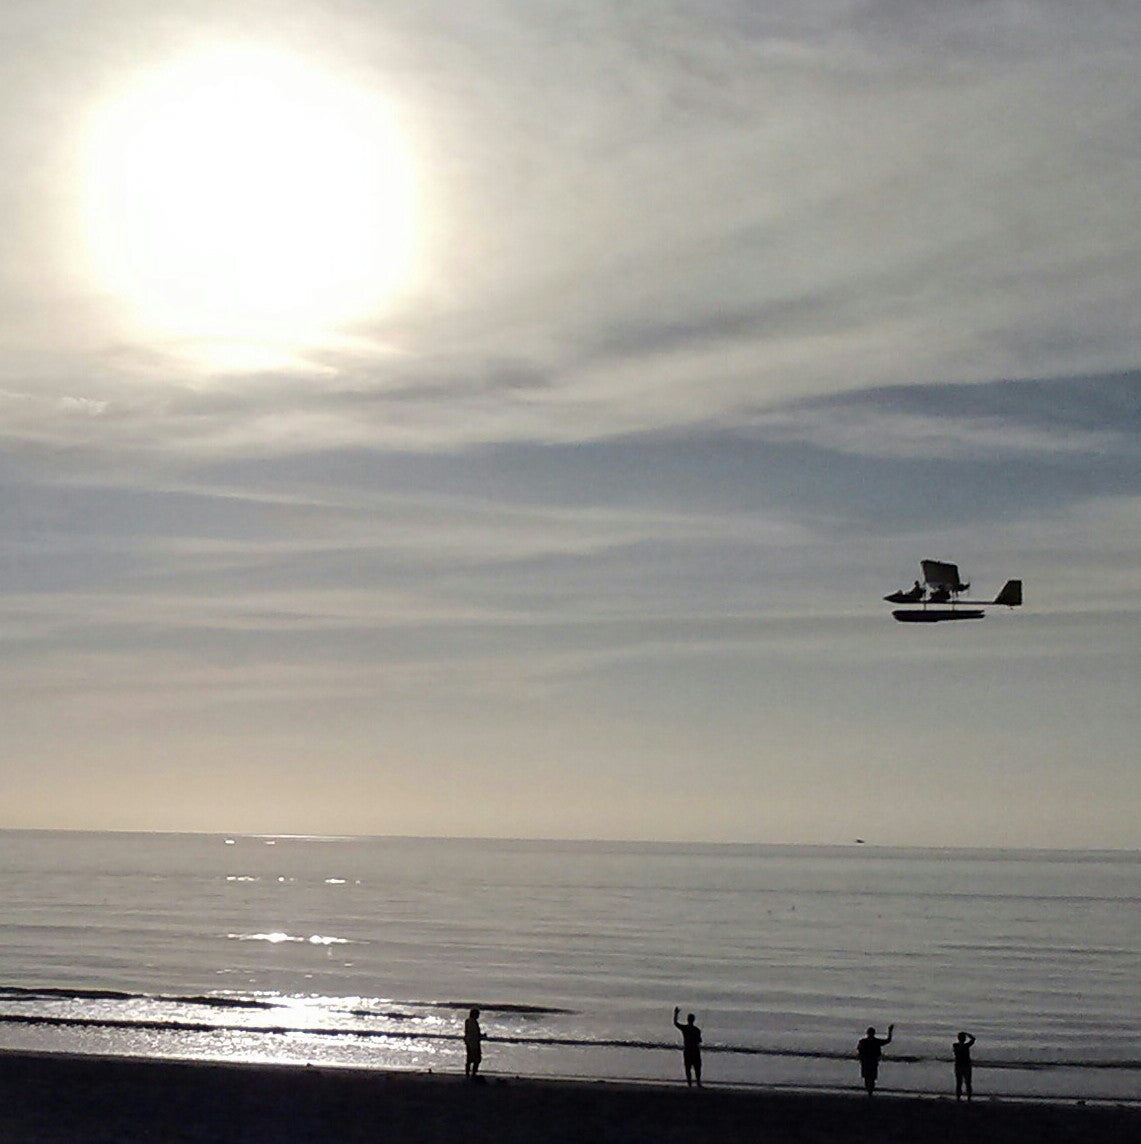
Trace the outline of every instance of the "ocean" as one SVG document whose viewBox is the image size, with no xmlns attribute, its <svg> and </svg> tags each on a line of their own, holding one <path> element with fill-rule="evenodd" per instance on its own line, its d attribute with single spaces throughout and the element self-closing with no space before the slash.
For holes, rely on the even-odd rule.
<svg viewBox="0 0 1141 1144">
<path fill-rule="evenodd" d="M 911 850 L 887 848 L 0 831 L 0 1048 L 462 1072 L 462 1025 L 469 1006 L 481 1007 L 486 1074 L 679 1081 L 683 1076 L 673 1006 L 694 1014 L 703 1032 L 707 1083 L 859 1090 L 855 1044 L 868 1025 L 896 1028 L 879 1073 L 884 1092 L 953 1092 L 951 1042 L 960 1028 L 975 1034 L 975 1093 L 980 1096 L 1106 1100 L 1141 1099 L 1141 853 L 1129 852 Z"/>
</svg>

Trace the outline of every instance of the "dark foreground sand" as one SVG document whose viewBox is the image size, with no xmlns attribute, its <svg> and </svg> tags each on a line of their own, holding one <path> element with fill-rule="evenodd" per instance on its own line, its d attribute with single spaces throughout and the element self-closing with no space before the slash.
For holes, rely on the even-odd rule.
<svg viewBox="0 0 1141 1144">
<path fill-rule="evenodd" d="M 1141 1108 L 984 1101 L 960 1105 L 949 1099 L 879 1096 L 871 1103 L 862 1094 L 830 1095 L 590 1082 L 563 1082 L 490 1077 L 481 1085 L 466 1084 L 462 1078 L 279 1066 L 215 1065 L 0 1052 L 0 1142 L 155 1142 L 159 1144 L 245 1142 L 375 1142 L 444 1141 L 505 1144 L 551 1142 L 717 1142 L 888 1144 L 1022 1144 L 1137 1144 L 1141 1139 Z"/>
</svg>

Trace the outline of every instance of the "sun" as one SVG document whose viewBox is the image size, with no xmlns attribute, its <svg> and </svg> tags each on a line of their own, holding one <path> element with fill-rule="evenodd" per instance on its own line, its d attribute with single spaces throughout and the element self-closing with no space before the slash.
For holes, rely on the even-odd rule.
<svg viewBox="0 0 1141 1144">
<path fill-rule="evenodd" d="M 142 74 L 98 110 L 87 136 L 83 180 L 83 225 L 91 274 L 124 307 L 131 321 L 151 334 L 223 368 L 244 362 L 257 368 L 331 340 L 341 326 L 381 309 L 410 277 L 416 246 L 415 188 L 409 149 L 388 106 L 373 93 L 340 81 L 294 56 L 251 48 L 226 48 L 199 52 Z"/>
</svg>

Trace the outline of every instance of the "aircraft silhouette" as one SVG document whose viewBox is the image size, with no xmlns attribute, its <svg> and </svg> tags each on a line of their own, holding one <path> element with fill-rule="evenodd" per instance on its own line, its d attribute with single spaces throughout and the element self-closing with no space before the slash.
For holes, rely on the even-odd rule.
<svg viewBox="0 0 1141 1144">
<path fill-rule="evenodd" d="M 986 606 L 1002 605 L 1016 607 L 1022 605 L 1022 580 L 1008 580 L 994 600 L 962 600 L 960 594 L 969 590 L 970 584 L 961 582 L 957 564 L 925 559 L 920 562 L 923 576 L 923 584 L 917 579 L 911 589 L 901 590 L 884 597 L 886 602 L 918 606 L 893 610 L 892 616 L 899 622 L 935 622 L 984 618 Z M 933 607 L 929 605 L 950 605 L 946 607 Z"/>
</svg>

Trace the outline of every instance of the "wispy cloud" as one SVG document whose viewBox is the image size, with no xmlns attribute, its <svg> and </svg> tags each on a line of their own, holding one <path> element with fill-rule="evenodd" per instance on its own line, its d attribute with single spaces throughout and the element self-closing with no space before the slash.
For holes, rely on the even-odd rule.
<svg viewBox="0 0 1141 1144">
<path fill-rule="evenodd" d="M 1141 449 L 1141 374 L 1135 373 L 1050 381 L 1004 381 L 973 385 L 902 386 L 792 404 L 757 414 L 749 423 L 764 439 L 803 442 L 842 453 L 921 460 L 994 460 L 1036 459 L 1043 462 L 1073 460 L 1091 465 L 1110 460 L 1136 460 Z"/>
<path fill-rule="evenodd" d="M 1133 367 L 1141 354 L 1141 324 L 1131 303 L 1141 273 L 1133 191 L 1141 178 L 1141 156 L 1130 142 L 1141 102 L 1133 72 L 1140 29 L 1127 10 L 1111 4 L 933 6 L 910 1 L 836 6 L 722 4 L 696 9 L 595 2 L 558 14 L 525 4 L 477 5 L 461 15 L 436 5 L 366 17 L 298 4 L 276 37 L 290 48 L 302 39 L 326 63 L 396 100 L 414 142 L 428 230 L 416 289 L 380 321 L 362 326 L 355 346 L 311 354 L 314 369 L 264 378 L 205 379 L 188 374 L 186 362 L 128 334 L 107 303 L 47 270 L 34 245 L 68 206 L 62 195 L 6 201 L 22 258 L 9 262 L 0 302 L 35 307 L 9 346 L 4 387 L 32 389 L 101 409 L 109 448 L 129 439 L 182 450 L 298 449 L 372 444 L 447 449 L 478 440 L 578 440 L 730 418 L 744 403 L 778 405 L 794 399 L 885 385 L 1068 376 Z M 29 73 L 20 75 L 22 100 L 46 109 L 108 82 L 133 47 L 141 61 L 172 48 L 172 29 L 195 24 L 189 8 L 159 27 L 140 7 L 125 2 L 70 26 L 58 45 L 36 42 L 43 74 L 65 51 L 74 83 L 50 90 Z M 68 441 L 70 411 L 48 400 L 7 423 L 9 434 Z M 269 28 L 216 7 L 199 16 L 201 33 L 266 37 Z M 9 136 L 38 155 L 37 170 L 63 170 L 51 131 Z M 234 395 L 230 418 L 211 418 L 204 387 Z M 11 267 L 37 263 L 34 290 Z"/>
</svg>

